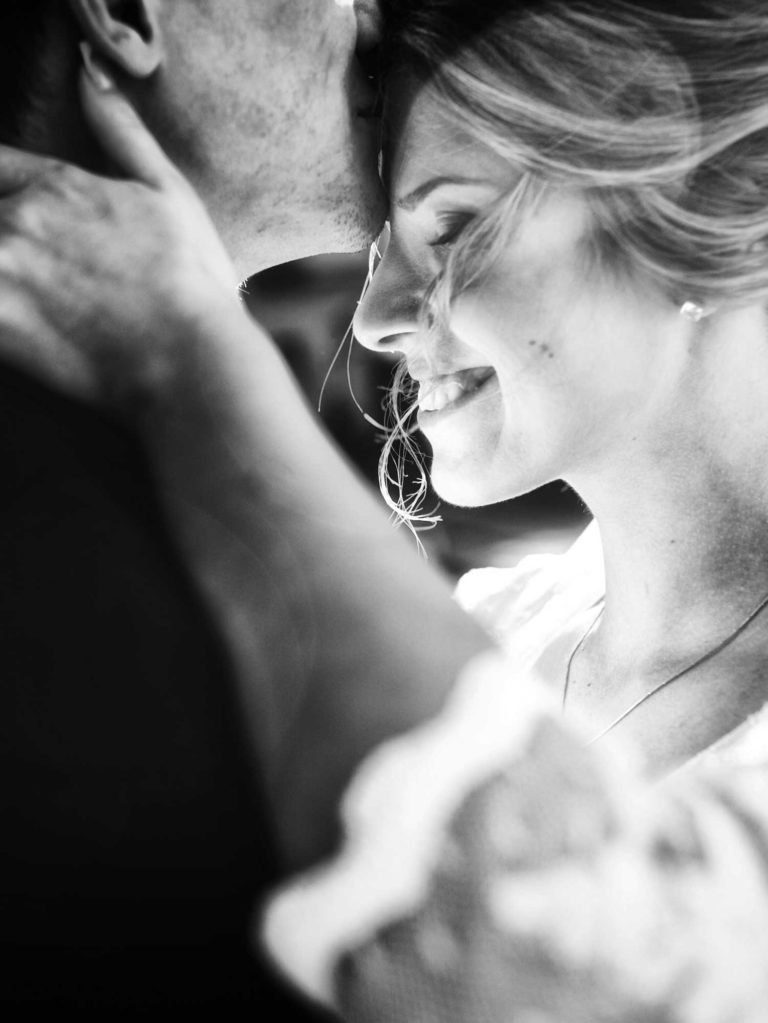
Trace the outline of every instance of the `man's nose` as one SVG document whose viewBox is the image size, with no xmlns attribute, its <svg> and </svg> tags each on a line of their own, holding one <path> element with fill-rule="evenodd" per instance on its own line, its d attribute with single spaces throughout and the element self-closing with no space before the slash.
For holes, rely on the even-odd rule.
<svg viewBox="0 0 768 1023">
<path fill-rule="evenodd" d="M 409 336 L 419 330 L 421 299 L 414 291 L 412 275 L 408 274 L 407 268 L 390 258 L 388 253 L 381 262 L 359 304 L 353 322 L 354 336 L 364 347 L 381 352 L 403 351 Z"/>
</svg>

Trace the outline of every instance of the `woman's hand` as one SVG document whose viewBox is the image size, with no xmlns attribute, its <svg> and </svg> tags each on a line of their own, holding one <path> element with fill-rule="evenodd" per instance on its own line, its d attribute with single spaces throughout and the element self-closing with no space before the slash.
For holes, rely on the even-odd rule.
<svg viewBox="0 0 768 1023">
<path fill-rule="evenodd" d="M 238 297 L 236 273 L 199 198 L 142 123 L 134 108 L 98 68 L 81 74 L 81 101 L 91 128 L 123 179 L 100 177 L 68 164 L 0 146 L 0 354 L 69 394 L 119 406 L 159 389 L 184 357 L 189 336 L 214 335 L 228 319 L 247 317 Z"/>
</svg>

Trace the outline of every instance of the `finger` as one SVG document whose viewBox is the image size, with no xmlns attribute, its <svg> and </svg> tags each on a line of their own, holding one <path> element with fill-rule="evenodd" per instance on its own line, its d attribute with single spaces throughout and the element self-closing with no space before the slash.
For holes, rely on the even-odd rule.
<svg viewBox="0 0 768 1023">
<path fill-rule="evenodd" d="M 100 62 L 96 62 L 88 44 L 83 44 L 85 65 L 80 76 L 80 90 L 82 106 L 88 122 L 106 153 L 127 176 L 158 188 L 177 178 L 178 173 L 154 137 L 146 127 L 133 106 L 118 88 L 114 80 Z"/>
<path fill-rule="evenodd" d="M 6 197 L 20 191 L 32 181 L 51 168 L 54 162 L 49 158 L 4 145 L 0 145 L 0 197 Z"/>
</svg>

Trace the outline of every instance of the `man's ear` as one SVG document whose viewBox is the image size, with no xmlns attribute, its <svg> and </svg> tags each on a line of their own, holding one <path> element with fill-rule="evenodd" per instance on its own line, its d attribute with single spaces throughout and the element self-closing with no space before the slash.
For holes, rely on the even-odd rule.
<svg viewBox="0 0 768 1023">
<path fill-rule="evenodd" d="M 165 53 L 158 11 L 159 0 L 67 0 L 87 41 L 91 43 L 97 54 L 110 60 L 132 78 L 147 78 L 159 68 Z"/>
</svg>

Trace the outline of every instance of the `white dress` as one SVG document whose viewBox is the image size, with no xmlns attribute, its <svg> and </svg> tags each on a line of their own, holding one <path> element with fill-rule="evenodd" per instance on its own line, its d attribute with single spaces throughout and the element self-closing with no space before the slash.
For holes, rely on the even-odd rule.
<svg viewBox="0 0 768 1023">
<path fill-rule="evenodd" d="M 384 744 L 361 765 L 341 807 L 346 839 L 337 857 L 277 891 L 257 925 L 261 940 L 280 969 L 310 996 L 335 1007 L 352 1023 L 716 1023 L 768 1023 L 768 707 L 661 784 L 646 783 L 624 748 L 607 738 L 589 749 L 575 725 L 562 721 L 558 700 L 531 679 L 530 668 L 547 645 L 601 597 L 604 585 L 599 535 L 593 524 L 566 555 L 525 559 L 516 569 L 472 572 L 459 583 L 457 598 L 494 634 L 502 652 L 480 656 L 465 667 L 443 712 L 431 722 Z"/>
</svg>

